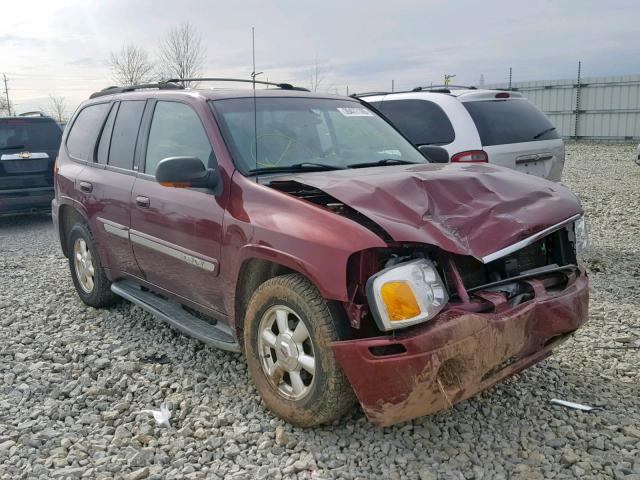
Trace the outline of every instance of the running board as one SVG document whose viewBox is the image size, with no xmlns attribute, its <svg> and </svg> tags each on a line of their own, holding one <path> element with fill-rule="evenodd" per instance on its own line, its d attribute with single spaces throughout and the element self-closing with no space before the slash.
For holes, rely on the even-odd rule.
<svg viewBox="0 0 640 480">
<path fill-rule="evenodd" d="M 225 325 L 212 325 L 189 313 L 177 303 L 166 300 L 149 291 L 143 290 L 135 282 L 123 280 L 112 283 L 111 289 L 114 293 L 139 306 L 150 313 L 163 320 L 176 329 L 187 335 L 217 348 L 234 352 L 240 352 L 240 346 L 235 340 L 229 327 Z"/>
</svg>

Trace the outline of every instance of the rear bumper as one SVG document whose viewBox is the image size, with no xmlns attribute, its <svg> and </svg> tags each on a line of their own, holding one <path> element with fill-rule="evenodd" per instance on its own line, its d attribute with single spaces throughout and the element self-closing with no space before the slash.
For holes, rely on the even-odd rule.
<svg viewBox="0 0 640 480">
<path fill-rule="evenodd" d="M 0 214 L 7 213 L 16 213 L 34 211 L 48 211 L 51 207 L 51 202 L 54 197 L 54 191 L 53 187 L 39 187 L 35 188 L 29 188 L 9 190 L 0 190 Z"/>
<path fill-rule="evenodd" d="M 492 313 L 476 313 L 452 309 L 444 312 L 435 320 L 408 333 L 392 336 L 336 342 L 332 344 L 333 350 L 348 378 L 369 420 L 384 426 L 440 411 L 479 392 L 549 356 L 555 347 L 588 320 L 588 281 L 585 272 L 581 271 L 560 294 L 546 293 L 543 287 L 537 289 L 536 298 L 517 307 L 505 306 Z M 392 346 L 398 351 L 404 348 L 405 352 L 384 356 L 377 356 L 372 353 L 371 347 Z"/>
</svg>

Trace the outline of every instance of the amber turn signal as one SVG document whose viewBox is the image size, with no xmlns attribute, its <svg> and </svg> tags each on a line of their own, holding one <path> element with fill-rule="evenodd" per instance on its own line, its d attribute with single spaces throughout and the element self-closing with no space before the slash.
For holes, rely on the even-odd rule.
<svg viewBox="0 0 640 480">
<path fill-rule="evenodd" d="M 166 187 L 181 188 L 189 188 L 190 184 L 187 182 L 160 182 L 161 185 Z"/>
<path fill-rule="evenodd" d="M 387 310 L 390 321 L 403 321 L 415 317 L 420 314 L 421 310 L 411 287 L 407 282 L 401 281 L 392 281 L 384 284 L 381 289 L 381 295 Z"/>
</svg>

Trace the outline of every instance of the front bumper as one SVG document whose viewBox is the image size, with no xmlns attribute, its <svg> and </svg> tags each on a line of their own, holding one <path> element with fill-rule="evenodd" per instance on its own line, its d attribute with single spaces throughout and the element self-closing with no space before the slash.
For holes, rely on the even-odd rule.
<svg viewBox="0 0 640 480">
<path fill-rule="evenodd" d="M 497 303 L 493 313 L 475 313 L 457 309 L 446 310 L 434 320 L 408 332 L 390 336 L 334 342 L 332 348 L 370 421 L 385 426 L 443 410 L 548 357 L 556 347 L 588 319 L 588 280 L 585 272 L 581 270 L 573 276 L 562 292 L 547 292 L 541 282 L 530 280 L 536 292 L 535 298 L 515 307 Z M 380 356 L 381 346 L 388 352 L 401 352 Z"/>
<path fill-rule="evenodd" d="M 9 213 L 17 213 L 35 211 L 48 211 L 51 206 L 51 202 L 54 197 L 54 191 L 53 187 L 37 187 L 33 188 L 29 188 L 9 190 L 0 190 L 0 214 Z"/>
</svg>

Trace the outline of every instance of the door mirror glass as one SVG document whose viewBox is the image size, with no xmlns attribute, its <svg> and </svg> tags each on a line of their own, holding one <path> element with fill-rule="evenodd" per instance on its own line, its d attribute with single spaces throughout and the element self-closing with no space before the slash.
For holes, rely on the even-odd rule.
<svg viewBox="0 0 640 480">
<path fill-rule="evenodd" d="M 432 163 L 449 163 L 450 159 L 448 151 L 442 147 L 430 145 L 422 145 L 417 147 L 427 160 Z"/>
<path fill-rule="evenodd" d="M 207 169 L 201 160 L 195 157 L 169 157 L 162 160 L 158 163 L 155 175 L 156 181 L 164 186 L 182 188 L 204 188 L 216 190 L 221 181 L 217 170 L 211 168 Z"/>
</svg>

